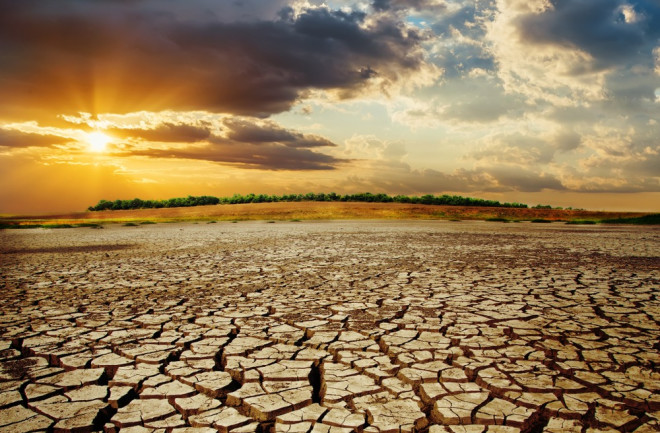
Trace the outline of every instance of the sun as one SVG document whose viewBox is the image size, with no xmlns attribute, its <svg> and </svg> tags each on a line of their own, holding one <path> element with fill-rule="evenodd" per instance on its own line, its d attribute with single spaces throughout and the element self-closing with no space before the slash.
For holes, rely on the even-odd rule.
<svg viewBox="0 0 660 433">
<path fill-rule="evenodd" d="M 89 145 L 89 149 L 94 152 L 102 152 L 106 150 L 108 145 L 112 140 L 112 138 L 104 133 L 99 131 L 93 131 L 95 132 L 88 133 L 86 139 Z"/>
</svg>

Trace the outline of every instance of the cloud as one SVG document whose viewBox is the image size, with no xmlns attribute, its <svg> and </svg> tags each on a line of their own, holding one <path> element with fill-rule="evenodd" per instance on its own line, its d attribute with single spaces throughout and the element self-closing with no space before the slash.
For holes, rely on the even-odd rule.
<svg viewBox="0 0 660 433">
<path fill-rule="evenodd" d="M 401 162 L 405 159 L 407 152 L 404 144 L 399 141 L 388 141 L 382 140 L 372 134 L 367 135 L 355 135 L 346 140 L 341 148 L 342 152 L 347 158 L 377 161 Z"/>
<path fill-rule="evenodd" d="M 494 180 L 487 173 L 473 170 L 458 169 L 450 173 L 446 173 L 431 169 L 414 169 L 405 163 L 381 163 L 376 166 L 369 165 L 365 166 L 361 163 L 362 169 L 354 172 L 338 182 L 338 189 L 348 191 L 358 191 L 387 192 L 391 194 L 406 194 L 410 195 L 431 194 L 438 194 L 451 192 L 472 194 L 478 191 L 500 191 L 501 189 Z"/>
<path fill-rule="evenodd" d="M 199 112 L 168 112 L 159 113 L 141 112 L 123 114 L 105 114 L 95 117 L 82 112 L 75 116 L 66 116 L 66 124 L 80 125 L 89 130 L 100 130 L 112 137 L 108 155 L 114 158 L 127 158 L 138 156 L 157 158 L 206 161 L 249 169 L 304 171 L 315 170 L 334 170 L 349 159 L 327 154 L 322 150 L 338 147 L 335 143 L 320 135 L 304 133 L 282 126 L 272 120 L 249 117 L 215 115 Z M 25 130 L 0 128 L 0 146 L 19 147 L 50 146 L 78 141 L 84 142 L 87 134 L 79 129 L 66 129 L 49 126 L 41 126 L 34 121 L 23 124 L 16 124 Z M 70 148 L 66 152 L 52 153 L 53 160 L 68 161 L 73 153 L 81 154 L 81 149 Z"/>
<path fill-rule="evenodd" d="M 432 16 L 432 22 L 431 26 L 435 33 L 449 38 L 456 31 L 463 35 L 469 35 L 473 38 L 484 36 L 486 29 L 483 22 L 491 12 L 491 7 L 488 3 L 481 0 L 474 1 L 463 1 L 454 5 L 450 10 L 446 10 L 443 14 Z"/>
<path fill-rule="evenodd" d="M 497 72 L 507 92 L 523 94 L 532 103 L 544 102 L 559 107 L 581 106 L 591 109 L 594 103 L 608 102 L 625 106 L 633 99 L 654 100 L 653 88 L 659 84 L 654 72 L 654 52 L 660 36 L 660 7 L 654 2 L 640 0 L 627 2 L 622 0 L 565 0 L 520 2 L 516 0 L 497 0 L 497 10 L 488 26 L 486 38 L 498 68 Z"/>
<path fill-rule="evenodd" d="M 446 3 L 441 0 L 373 0 L 372 5 L 371 3 L 373 9 L 379 11 L 391 11 L 404 10 L 408 12 L 413 11 L 440 12 L 445 11 L 447 7 Z"/>
<path fill-rule="evenodd" d="M 538 192 L 546 189 L 557 190 L 564 190 L 566 189 L 560 180 L 553 175 L 548 173 L 539 172 L 514 166 L 499 165 L 499 166 L 485 168 L 484 171 L 494 178 L 499 186 L 504 190 L 509 190 L 527 192 Z"/>
<path fill-rule="evenodd" d="M 518 95 L 506 93 L 498 81 L 488 76 L 476 76 L 472 77 L 463 77 L 452 81 L 438 88 L 438 101 L 441 106 L 439 114 L 442 118 L 462 122 L 468 122 L 485 123 L 494 122 L 506 116 L 511 117 L 521 117 L 526 107 L 525 101 Z"/>
<path fill-rule="evenodd" d="M 125 115 L 101 116 L 99 123 L 112 123 L 111 127 L 104 129 L 108 133 L 126 140 L 115 145 L 115 157 L 143 156 L 157 158 L 206 161 L 249 169 L 280 170 L 333 170 L 345 160 L 320 152 L 317 148 L 329 148 L 336 147 L 335 143 L 321 136 L 303 133 L 280 126 L 274 121 L 249 117 L 227 116 L 211 116 L 200 113 L 186 113 L 166 112 L 159 117 L 156 113 L 129 113 Z M 76 122 L 78 118 L 69 119 Z"/>
<path fill-rule="evenodd" d="M 182 149 L 138 149 L 130 151 L 130 155 L 137 156 L 145 156 L 155 158 L 171 158 L 197 160 L 237 166 L 246 169 L 279 170 L 293 170 L 297 171 L 318 170 L 332 170 L 343 161 L 332 156 L 312 151 L 308 149 L 290 147 L 282 145 L 269 143 L 262 144 L 240 143 L 228 141 L 217 137 L 210 143 L 201 146 Z"/>
<path fill-rule="evenodd" d="M 619 192 L 660 191 L 658 144 L 660 111 L 660 6 L 653 0 L 373 0 L 353 2 L 346 0 L 189 0 L 59 0 L 0 0 L 0 94 L 7 103 L 0 105 L 0 150 L 3 158 L 31 156 L 50 163 L 104 161 L 151 168 L 148 178 L 161 182 L 176 170 L 181 179 L 199 176 L 185 188 L 217 175 L 216 185 L 264 185 L 259 170 L 270 170 L 267 179 L 279 179 L 278 188 L 320 185 L 347 191 L 368 190 L 413 194 L 452 192 L 470 195 L 551 191 Z M 115 138 L 108 154 L 90 154 L 84 145 L 87 130 L 103 129 Z M 64 164 L 57 170 L 38 170 L 65 176 Z M 171 181 L 162 191 L 183 184 Z"/>
<path fill-rule="evenodd" d="M 649 177 L 617 173 L 610 170 L 603 171 L 602 175 L 596 175 L 593 169 L 588 174 L 578 171 L 567 171 L 562 178 L 564 183 L 570 191 L 585 193 L 641 193 L 645 192 L 650 193 L 657 193 L 660 189 L 660 178 L 656 177 Z M 654 163 L 658 163 L 657 157 Z M 642 205 L 637 205 L 642 207 L 647 204 Z"/>
<path fill-rule="evenodd" d="M 532 45 L 545 44 L 577 49 L 589 55 L 592 60 L 585 65 L 573 68 L 572 73 L 578 75 L 588 71 L 584 67 L 596 70 L 626 64 L 649 63 L 652 51 L 660 34 L 660 7 L 657 2 L 643 1 L 636 1 L 629 3 L 619 0 L 557 0 L 552 2 L 552 6 L 539 13 L 522 14 L 515 22 L 522 39 Z"/>
<path fill-rule="evenodd" d="M 554 146 L 558 152 L 565 152 L 577 149 L 580 145 L 582 141 L 581 135 L 574 131 L 570 130 L 563 130 L 556 134 L 554 138 Z"/>
<path fill-rule="evenodd" d="M 324 137 L 312 134 L 306 134 L 290 129 L 284 128 L 273 121 L 247 117 L 230 116 L 193 120 L 194 114 L 168 112 L 163 121 L 154 123 L 157 117 L 152 115 L 146 122 L 143 117 L 148 113 L 130 113 L 124 116 L 114 116 L 114 126 L 103 130 L 113 136 L 129 140 L 115 145 L 116 157 L 144 156 L 159 158 L 198 160 L 238 166 L 243 168 L 275 170 L 331 170 L 344 161 L 312 149 L 336 147 L 336 144 Z M 105 115 L 100 122 L 108 122 Z M 189 123 L 183 120 L 176 121 L 177 116 L 180 120 L 188 118 Z M 152 123 L 147 127 L 143 126 L 148 122 Z M 77 121 L 77 117 L 70 120 Z"/>
<path fill-rule="evenodd" d="M 355 159 L 352 166 L 359 164 L 361 174 L 353 174 L 348 178 L 349 182 L 357 183 L 364 189 L 410 194 L 444 193 L 449 192 L 467 193 L 538 192 L 546 190 L 563 191 L 567 190 L 558 173 L 552 171 L 549 164 L 555 152 L 564 152 L 561 146 L 574 145 L 574 136 L 568 131 L 562 131 L 547 141 L 517 133 L 499 136 L 491 139 L 490 144 L 479 150 L 468 154 L 466 159 L 474 161 L 472 168 L 457 168 L 450 172 L 431 169 L 415 169 L 407 163 L 407 153 L 405 145 L 401 142 L 383 141 L 374 136 L 355 136 L 344 143 L 344 154 Z M 367 154 L 372 154 L 372 160 L 357 159 Z M 346 188 L 348 183 L 342 183 L 342 187 Z"/>
<path fill-rule="evenodd" d="M 310 8 L 271 21 L 260 17 L 251 20 L 226 22 L 216 13 L 177 15 L 181 5 L 171 1 L 112 1 L 84 2 L 77 0 L 64 0 L 57 2 L 0 0 L 0 49 L 3 54 L 3 66 L 0 70 L 0 94 L 13 104 L 3 104 L 0 114 L 18 116 L 30 108 L 35 113 L 72 113 L 83 111 L 93 113 L 172 109 L 179 110 L 201 109 L 214 112 L 236 113 L 262 116 L 287 110 L 310 89 L 340 91 L 343 97 L 354 95 L 368 87 L 372 77 L 378 77 L 378 83 L 386 85 L 416 73 L 424 65 L 421 34 L 386 16 L 366 21 L 364 13 L 331 10 L 324 7 Z"/>
<path fill-rule="evenodd" d="M 520 117 L 525 110 L 530 108 L 526 103 L 525 98 L 516 92 L 508 92 L 497 75 L 498 66 L 491 47 L 487 42 L 488 24 L 493 15 L 492 6 L 482 1 L 466 1 L 458 3 L 452 3 L 440 14 L 424 13 L 425 26 L 430 29 L 433 36 L 427 41 L 429 61 L 443 72 L 441 79 L 432 85 L 415 92 L 415 102 L 424 101 L 427 107 L 421 109 L 415 106 L 406 113 L 397 112 L 397 119 L 407 124 L 472 123 L 493 123 L 504 117 Z"/>
<path fill-rule="evenodd" d="M 533 165 L 550 162 L 554 154 L 554 150 L 546 141 L 536 137 L 524 135 L 520 133 L 515 133 L 511 134 L 502 134 L 491 139 L 491 143 L 466 155 L 469 159 L 486 162 L 488 164 L 515 164 L 520 167 Z"/>
<path fill-rule="evenodd" d="M 33 147 L 50 147 L 59 144 L 64 144 L 72 140 L 70 139 L 59 136 L 47 134 L 30 133 L 17 130 L 0 128 L 0 147 L 16 148 Z"/>
<path fill-rule="evenodd" d="M 326 147 L 333 147 L 337 145 L 325 138 L 316 135 L 304 134 L 284 128 L 271 121 L 261 121 L 253 119 L 249 120 L 244 118 L 228 118 L 224 120 L 223 124 L 228 130 L 225 135 L 228 139 L 239 142 L 255 144 L 262 143 L 279 143 L 289 147 L 303 148 Z"/>
<path fill-rule="evenodd" d="M 431 169 L 414 169 L 406 161 L 407 154 L 404 143 L 379 140 L 376 136 L 355 136 L 344 143 L 345 153 L 353 158 L 370 153 L 375 157 L 371 160 L 355 160 L 353 166 L 359 163 L 359 173 L 352 174 L 341 185 L 345 189 L 352 183 L 354 188 L 375 191 L 386 191 L 405 194 L 419 194 L 455 192 L 472 194 L 476 192 L 488 193 L 501 192 L 538 192 L 546 189 L 565 190 L 561 182 L 555 175 L 513 164 L 505 158 L 488 159 L 485 153 L 474 159 L 485 158 L 472 168 L 458 168 L 450 172 Z"/>
<path fill-rule="evenodd" d="M 208 139 L 211 135 L 210 129 L 206 126 L 191 125 L 182 123 L 176 124 L 166 122 L 158 125 L 157 127 L 149 129 L 133 128 L 121 128 L 113 127 L 105 130 L 113 136 L 124 138 L 137 138 L 149 141 L 164 142 L 175 142 L 192 143 Z"/>
</svg>

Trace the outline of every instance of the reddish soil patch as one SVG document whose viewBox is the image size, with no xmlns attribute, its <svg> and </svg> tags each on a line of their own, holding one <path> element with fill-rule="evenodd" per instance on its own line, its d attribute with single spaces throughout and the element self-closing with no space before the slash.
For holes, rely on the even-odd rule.
<svg viewBox="0 0 660 433">
<path fill-rule="evenodd" d="M 68 221 L 95 220 L 129 220 L 218 219 L 222 220 L 241 219 L 428 219 L 477 219 L 504 218 L 514 220 L 525 220 L 544 219 L 553 221 L 568 220 L 592 220 L 635 217 L 645 215 L 645 213 L 574 210 L 503 208 L 460 206 L 445 206 L 387 203 L 335 202 L 282 202 L 280 203 L 269 203 L 203 206 L 183 208 L 173 208 L 88 212 L 35 216 L 15 217 L 11 219 Z"/>
</svg>

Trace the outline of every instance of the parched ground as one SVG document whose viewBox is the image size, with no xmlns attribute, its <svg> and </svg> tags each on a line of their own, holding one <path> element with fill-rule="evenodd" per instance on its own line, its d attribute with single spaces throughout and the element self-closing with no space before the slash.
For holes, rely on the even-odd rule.
<svg viewBox="0 0 660 433">
<path fill-rule="evenodd" d="M 246 433 L 270 431 L 291 433 L 520 432 L 660 432 L 660 229 L 649 227 L 609 227 L 433 221 L 336 221 L 332 222 L 173 224 L 56 230 L 0 230 L 0 432 L 107 432 Z"/>
</svg>

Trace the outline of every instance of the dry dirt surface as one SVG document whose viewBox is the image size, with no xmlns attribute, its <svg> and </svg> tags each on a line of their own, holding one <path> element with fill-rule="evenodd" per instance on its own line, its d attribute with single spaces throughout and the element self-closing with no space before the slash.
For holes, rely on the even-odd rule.
<svg viewBox="0 0 660 433">
<path fill-rule="evenodd" d="M 33 216 L 0 217 L 0 224 L 9 222 L 58 224 L 65 223 L 73 224 L 89 222 L 150 220 L 162 222 L 169 221 L 202 220 L 289 220 L 294 219 L 313 220 L 398 219 L 433 219 L 486 220 L 490 218 L 503 218 L 511 220 L 524 220 L 545 219 L 554 221 L 587 220 L 599 220 L 641 217 L 649 213 L 629 212 L 615 212 L 580 210 L 494 207 L 432 205 L 414 204 L 390 203 L 341 202 L 279 202 L 275 203 L 259 203 L 147 209 L 105 211 Z"/>
<path fill-rule="evenodd" d="M 253 222 L 205 224 L 186 223 L 51 230 L 0 230 L 0 432 L 52 431 L 57 432 L 185 433 L 230 432 L 344 433 L 617 432 L 651 433 L 660 431 L 660 229 L 649 227 L 568 226 L 561 224 L 425 221 L 338 221 L 330 222 Z"/>
</svg>

